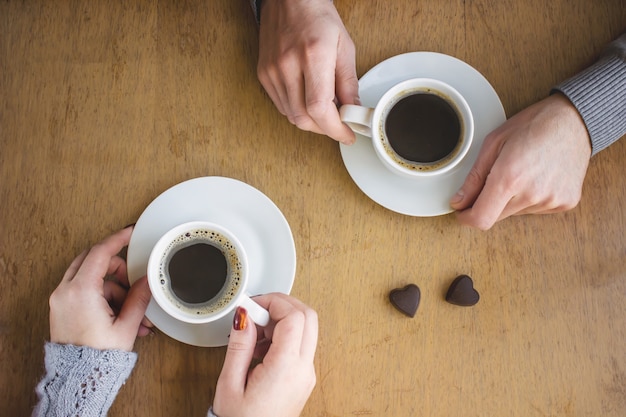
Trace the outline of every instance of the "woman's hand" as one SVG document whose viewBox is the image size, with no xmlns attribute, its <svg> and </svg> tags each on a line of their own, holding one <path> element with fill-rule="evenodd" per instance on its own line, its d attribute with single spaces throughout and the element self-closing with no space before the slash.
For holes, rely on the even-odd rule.
<svg viewBox="0 0 626 417">
<path fill-rule="evenodd" d="M 147 281 L 145 277 L 137 281 L 130 289 L 125 261 L 117 255 L 129 242 L 133 227 L 128 227 L 114 234 L 80 255 L 72 262 L 59 285 L 50 297 L 50 332 L 51 342 L 87 346 L 98 349 L 114 349 L 132 351 L 136 337 L 149 334 L 151 325 L 144 317 L 151 295 Z"/>
<path fill-rule="evenodd" d="M 223 369 L 218 380 L 213 408 L 216 415 L 220 417 L 294 417 L 299 416 L 314 387 L 316 380 L 314 361 L 318 331 L 318 322 L 317 315 L 313 310 L 294 298 L 283 294 L 270 294 L 254 298 L 254 300 L 269 311 L 272 322 L 269 326 L 258 331 L 254 323 L 248 320 L 245 310 L 239 308 L 236 312 Z M 254 356 L 261 362 L 253 368 L 249 369 Z"/>
</svg>

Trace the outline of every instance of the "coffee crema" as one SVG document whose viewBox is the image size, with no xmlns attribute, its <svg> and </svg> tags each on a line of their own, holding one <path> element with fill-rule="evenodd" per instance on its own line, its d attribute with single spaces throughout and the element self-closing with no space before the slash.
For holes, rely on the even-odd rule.
<svg viewBox="0 0 626 417">
<path fill-rule="evenodd" d="M 243 273 L 240 259 L 236 248 L 228 238 L 220 233 L 212 230 L 196 229 L 184 233 L 175 238 L 164 251 L 159 266 L 159 281 L 164 295 L 180 310 L 187 313 L 197 315 L 205 315 L 215 313 L 226 307 L 239 291 Z"/>
<path fill-rule="evenodd" d="M 456 108 L 445 98 L 430 89 L 416 90 L 401 98 L 391 105 L 387 111 L 384 124 L 381 128 L 385 134 L 380 137 L 386 137 L 384 145 L 389 155 L 402 165 L 411 169 L 426 170 L 432 170 L 444 165 L 457 153 L 461 146 L 463 134 L 462 120 Z"/>
</svg>

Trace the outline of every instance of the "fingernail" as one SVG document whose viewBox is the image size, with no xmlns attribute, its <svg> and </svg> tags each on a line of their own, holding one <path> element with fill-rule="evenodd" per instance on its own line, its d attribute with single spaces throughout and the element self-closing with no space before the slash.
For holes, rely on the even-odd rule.
<svg viewBox="0 0 626 417">
<path fill-rule="evenodd" d="M 244 308 L 240 307 L 238 307 L 235 313 L 233 321 L 233 329 L 237 331 L 240 331 L 246 329 L 247 325 L 247 312 Z"/>
<path fill-rule="evenodd" d="M 454 204 L 459 203 L 463 200 L 464 196 L 464 194 L 463 190 L 460 190 L 451 198 L 450 203 Z"/>
</svg>

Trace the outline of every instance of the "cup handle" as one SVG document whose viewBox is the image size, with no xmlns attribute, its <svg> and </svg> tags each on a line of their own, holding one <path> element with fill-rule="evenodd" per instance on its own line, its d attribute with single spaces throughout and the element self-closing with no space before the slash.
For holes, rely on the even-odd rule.
<svg viewBox="0 0 626 417">
<path fill-rule="evenodd" d="M 367 107 L 349 104 L 345 104 L 340 107 L 339 112 L 341 121 L 350 127 L 354 132 L 368 137 L 372 137 L 372 132 L 371 128 L 374 109 Z"/>
<path fill-rule="evenodd" d="M 260 326 L 264 327 L 268 325 L 270 320 L 269 312 L 251 299 L 247 294 L 243 294 L 245 295 L 241 298 L 239 306 L 245 308 L 248 313 L 248 317 L 256 324 Z"/>
</svg>

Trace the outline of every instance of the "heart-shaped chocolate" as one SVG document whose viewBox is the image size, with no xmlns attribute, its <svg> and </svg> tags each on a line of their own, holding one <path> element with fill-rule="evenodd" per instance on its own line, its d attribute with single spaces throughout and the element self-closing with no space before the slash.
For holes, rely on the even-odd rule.
<svg viewBox="0 0 626 417">
<path fill-rule="evenodd" d="M 474 289 L 471 277 L 464 275 L 460 275 L 452 282 L 447 292 L 445 299 L 449 303 L 461 306 L 472 306 L 478 303 L 480 297 L 478 292 Z"/>
<path fill-rule="evenodd" d="M 421 296 L 420 289 L 414 284 L 408 284 L 407 286 L 391 290 L 389 297 L 391 304 L 402 313 L 410 317 L 414 317 L 418 308 Z"/>
</svg>

